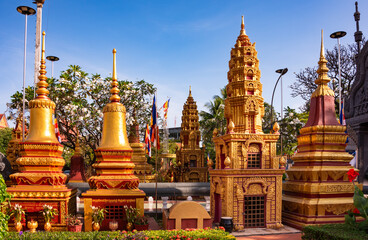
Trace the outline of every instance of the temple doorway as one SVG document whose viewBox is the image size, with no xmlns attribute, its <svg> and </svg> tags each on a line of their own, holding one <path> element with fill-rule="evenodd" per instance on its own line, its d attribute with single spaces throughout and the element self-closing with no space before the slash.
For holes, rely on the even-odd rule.
<svg viewBox="0 0 368 240">
<path fill-rule="evenodd" d="M 244 227 L 247 228 L 252 228 L 265 227 L 265 201 L 264 196 L 245 196 L 244 201 Z"/>
</svg>

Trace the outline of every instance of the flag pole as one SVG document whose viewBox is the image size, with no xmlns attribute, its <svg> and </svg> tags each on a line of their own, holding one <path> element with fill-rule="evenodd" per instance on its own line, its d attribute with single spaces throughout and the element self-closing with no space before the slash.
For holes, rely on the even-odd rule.
<svg viewBox="0 0 368 240">
<path fill-rule="evenodd" d="M 157 109 L 157 89 L 155 92 L 155 98 L 156 100 L 154 104 L 155 104 L 156 113 L 156 124 L 155 128 L 156 151 L 155 167 L 156 173 L 155 190 L 156 208 L 156 221 L 158 218 L 158 195 L 157 191 L 158 173 L 158 142 L 157 144 L 158 138 L 158 128 Z"/>
</svg>

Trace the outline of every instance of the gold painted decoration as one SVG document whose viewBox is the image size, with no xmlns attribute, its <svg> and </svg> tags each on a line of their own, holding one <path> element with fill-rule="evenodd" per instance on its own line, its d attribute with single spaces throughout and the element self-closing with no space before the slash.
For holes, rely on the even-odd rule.
<svg viewBox="0 0 368 240">
<path fill-rule="evenodd" d="M 128 142 L 126 123 L 126 109 L 120 102 L 118 84 L 116 74 L 116 51 L 114 48 L 113 53 L 113 73 L 110 94 L 111 92 L 110 102 L 103 108 L 103 126 L 101 142 L 99 146 L 95 151 L 97 161 L 92 165 L 96 171 L 96 175 L 89 178 L 88 181 L 91 189 L 82 194 L 84 201 L 84 215 L 85 231 L 92 231 L 92 220 L 91 214 L 93 207 L 109 208 L 106 214 L 109 214 L 110 208 L 115 209 L 121 208 L 125 205 L 131 206 L 139 209 L 143 214 L 143 208 L 145 193 L 138 188 L 139 180 L 134 174 L 133 170 L 135 165 L 132 161 L 133 150 Z M 101 230 L 108 230 L 108 223 L 101 222 Z M 119 224 L 119 230 L 122 230 L 122 224 Z M 98 230 L 95 225 L 93 229 Z M 120 221 L 123 219 L 116 219 Z"/>
<path fill-rule="evenodd" d="M 279 168 L 279 160 L 276 165 L 276 143 L 280 134 L 264 134 L 262 130 L 262 120 L 264 113 L 264 103 L 262 95 L 262 86 L 260 78 L 259 62 L 255 45 L 251 43 L 245 31 L 244 19 L 242 16 L 241 29 L 235 45 L 231 52 L 231 57 L 229 62 L 228 83 L 226 87 L 227 95 L 225 102 L 225 117 L 227 121 L 227 134 L 219 136 L 218 131 L 214 131 L 213 137 L 216 153 L 216 168 L 210 170 L 211 202 L 211 215 L 217 223 L 221 216 L 233 217 L 234 228 L 240 230 L 253 227 L 279 228 L 283 226 L 281 222 L 282 180 L 284 170 Z M 259 214 L 251 211 L 254 206 L 259 210 Z M 274 131 L 278 132 L 279 128 L 276 124 Z"/>
<path fill-rule="evenodd" d="M 294 162 L 293 166 L 287 171 L 288 179 L 283 185 L 284 192 L 283 199 L 283 221 L 289 225 L 300 229 L 307 225 L 345 222 L 344 214 L 353 208 L 353 184 L 349 181 L 346 173 L 352 168 L 349 163 L 353 157 L 345 151 L 347 134 L 345 133 L 346 127 L 339 124 L 336 119 L 334 99 L 334 93 L 327 85 L 330 80 L 328 74 L 327 61 L 324 56 L 323 33 L 322 30 L 321 43 L 321 48 L 319 60 L 318 77 L 315 82 L 318 85 L 311 97 L 310 112 L 307 124 L 301 129 L 298 138 L 298 151 L 292 158 Z M 279 163 L 283 166 L 283 161 Z"/>
<path fill-rule="evenodd" d="M 62 157 L 63 147 L 58 141 L 55 134 L 55 128 L 52 121 L 56 104 L 48 98 L 46 70 L 45 59 L 45 34 L 43 31 L 42 38 L 42 53 L 39 80 L 36 91 L 37 97 L 29 102 L 30 114 L 30 121 L 28 135 L 24 142 L 19 142 L 17 147 L 20 155 L 15 162 L 19 171 L 9 176 L 14 184 L 7 188 L 7 192 L 12 195 L 11 203 L 22 205 L 27 213 L 38 213 L 44 204 L 52 204 L 62 216 L 70 214 L 75 214 L 76 194 L 76 189 L 69 189 L 65 184 L 67 177 L 62 171 L 65 161 Z M 53 223 L 53 230 L 66 230 L 66 224 L 64 218 L 57 218 Z M 28 226 L 33 232 L 37 227 L 37 222 L 28 222 Z M 20 139 L 21 128 L 14 131 Z M 19 128 L 19 123 L 16 128 Z"/>
<path fill-rule="evenodd" d="M 199 120 L 197 106 L 192 96 L 191 87 L 189 87 L 189 95 L 183 107 L 182 116 L 182 120 L 180 136 L 180 141 L 181 143 L 180 148 L 177 149 L 176 154 L 176 160 L 179 166 L 173 169 L 174 179 L 177 182 L 208 182 L 208 169 L 206 165 L 204 154 L 205 150 L 204 148 L 200 148 L 199 143 L 201 140 L 201 136 L 199 128 Z"/>
</svg>

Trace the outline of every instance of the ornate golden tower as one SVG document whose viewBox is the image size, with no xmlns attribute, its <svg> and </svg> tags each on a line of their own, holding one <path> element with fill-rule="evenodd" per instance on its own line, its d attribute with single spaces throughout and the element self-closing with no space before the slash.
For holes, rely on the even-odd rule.
<svg viewBox="0 0 368 240">
<path fill-rule="evenodd" d="M 211 196 L 211 214 L 215 222 L 219 222 L 221 217 L 233 217 L 234 226 L 238 231 L 244 228 L 257 227 L 277 228 L 281 227 L 282 177 L 284 170 L 280 168 L 280 158 L 276 156 L 276 142 L 279 137 L 278 131 L 274 134 L 264 134 L 262 130 L 262 118 L 264 114 L 264 104 L 262 96 L 262 86 L 260 78 L 259 62 L 255 48 L 255 43 L 251 43 L 244 30 L 244 21 L 242 16 L 241 30 L 234 47 L 231 51 L 231 58 L 229 62 L 228 83 L 226 87 L 227 91 L 227 97 L 225 101 L 225 116 L 227 120 L 227 133 L 222 136 L 218 136 L 217 130 L 214 131 L 213 140 L 215 144 L 216 158 L 216 165 L 214 170 L 210 170 Z"/>
<path fill-rule="evenodd" d="M 197 106 L 192 96 L 190 87 L 189 91 L 189 95 L 183 107 L 182 116 L 181 132 L 180 133 L 181 147 L 176 152 L 176 159 L 178 166 L 175 170 L 174 175 L 177 182 L 208 182 L 208 169 L 205 165 L 204 154 L 205 149 L 199 147 L 199 142 L 201 138 L 199 128 L 199 120 Z"/>
<path fill-rule="evenodd" d="M 347 134 L 345 133 L 346 127 L 339 124 L 336 118 L 334 99 L 334 92 L 329 88 L 327 84 L 330 80 L 327 74 L 328 70 L 326 66 L 327 61 L 324 56 L 323 37 L 322 31 L 321 49 L 319 62 L 318 77 L 315 82 L 318 86 L 311 98 L 309 118 L 306 125 L 301 129 L 298 138 L 298 151 L 293 158 L 294 164 L 287 172 L 289 180 L 283 184 L 284 195 L 283 196 L 283 222 L 300 229 L 306 225 L 344 222 L 344 213 L 354 208 L 353 201 L 354 186 L 348 179 L 347 172 L 351 167 L 349 163 L 353 156 L 345 152 Z"/>
<path fill-rule="evenodd" d="M 116 51 L 114 48 L 113 53 L 113 68 L 112 85 L 110 101 L 103 109 L 104 118 L 102 136 L 100 145 L 95 151 L 97 158 L 97 162 L 93 165 L 98 175 L 90 177 L 88 181 L 91 189 L 82 195 L 84 200 L 85 231 L 92 231 L 91 206 L 106 208 L 107 212 L 105 220 L 102 223 L 101 230 L 108 230 L 109 221 L 118 220 L 120 230 L 124 229 L 126 222 L 125 212 L 123 206 L 126 205 L 140 209 L 143 216 L 144 212 L 144 201 L 145 193 L 138 189 L 139 179 L 133 173 L 134 164 L 131 160 L 133 151 L 128 142 L 126 126 L 126 108 L 120 102 L 119 92 L 116 74 Z"/>
<path fill-rule="evenodd" d="M 153 167 L 149 164 L 147 162 L 144 144 L 140 142 L 139 137 L 139 126 L 137 122 L 135 121 L 132 126 L 131 129 L 131 133 L 128 139 L 131 147 L 133 151 L 132 157 L 132 161 L 135 165 L 134 172 L 135 175 L 139 178 L 140 182 L 154 182 L 155 180 L 155 176 L 153 173 L 152 175 Z"/>
<path fill-rule="evenodd" d="M 19 142 L 20 154 L 21 157 L 16 160 L 19 172 L 11 175 L 10 177 L 14 184 L 6 190 L 14 197 L 11 200 L 12 204 L 21 204 L 26 210 L 26 216 L 27 222 L 31 218 L 38 220 L 40 228 L 42 228 L 43 216 L 39 213 L 45 203 L 52 206 L 60 212 L 53 221 L 53 230 L 66 230 L 65 216 L 71 213 L 75 213 L 76 205 L 76 190 L 72 190 L 66 187 L 65 183 L 67 176 L 61 172 L 65 162 L 62 157 L 63 147 L 58 141 L 55 135 L 55 130 L 51 119 L 55 109 L 55 103 L 48 98 L 47 82 L 45 61 L 45 32 L 43 32 L 42 45 L 42 55 L 37 93 L 37 97 L 29 102 L 30 114 L 30 126 L 28 135 L 24 142 Z"/>
<path fill-rule="evenodd" d="M 21 155 L 20 154 L 19 144 L 22 140 L 22 132 L 23 120 L 22 113 L 20 113 L 16 120 L 16 125 L 12 132 L 12 138 L 9 142 L 8 147 L 6 152 L 7 158 L 9 161 L 11 165 L 14 172 L 18 172 L 18 166 L 16 163 L 17 158 Z M 26 137 L 28 133 L 28 129 L 26 127 L 25 129 L 25 137 Z"/>
</svg>

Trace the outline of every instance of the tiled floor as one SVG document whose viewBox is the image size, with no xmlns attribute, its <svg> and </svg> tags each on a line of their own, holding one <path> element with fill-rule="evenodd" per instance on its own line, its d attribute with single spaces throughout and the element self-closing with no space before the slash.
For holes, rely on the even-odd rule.
<svg viewBox="0 0 368 240">
<path fill-rule="evenodd" d="M 285 239 L 290 240 L 300 240 L 301 238 L 301 233 L 296 233 L 294 234 L 284 234 L 260 235 L 254 236 L 240 237 L 236 237 L 237 240 L 281 240 Z"/>
<path fill-rule="evenodd" d="M 259 235 L 284 234 L 293 234 L 300 233 L 301 231 L 294 228 L 288 226 L 284 226 L 284 227 L 280 229 L 276 229 L 258 228 L 249 228 L 244 230 L 240 232 L 234 232 L 231 234 L 237 237 L 254 236 Z"/>
</svg>

